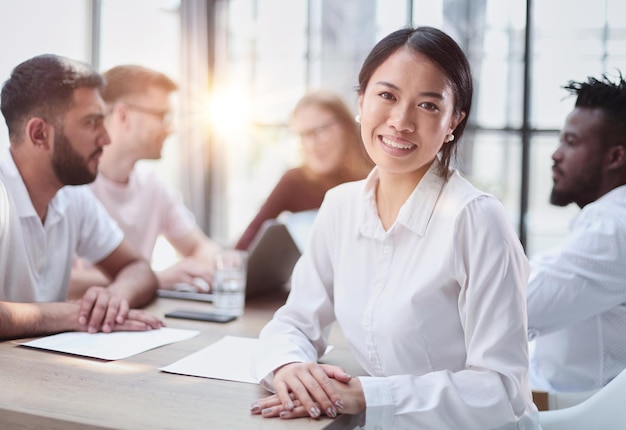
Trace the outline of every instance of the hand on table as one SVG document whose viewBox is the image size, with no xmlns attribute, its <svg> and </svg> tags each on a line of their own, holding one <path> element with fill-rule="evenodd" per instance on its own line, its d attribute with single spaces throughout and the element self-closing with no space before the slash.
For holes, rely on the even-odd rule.
<svg viewBox="0 0 626 430">
<path fill-rule="evenodd" d="M 108 288 L 99 286 L 93 286 L 87 289 L 85 293 L 79 301 L 80 305 L 78 321 L 80 325 L 87 326 L 86 331 L 93 333 L 100 331 L 105 332 L 111 332 L 116 324 L 123 324 L 128 316 L 129 310 L 129 305 L 127 300 L 112 292 Z"/>
<path fill-rule="evenodd" d="M 253 414 L 260 414 L 264 417 L 275 417 L 288 418 L 309 417 L 318 418 L 322 413 L 332 418 L 336 417 L 338 413 L 355 414 L 365 409 L 365 400 L 360 381 L 356 378 L 351 378 L 341 367 L 314 363 L 291 363 L 282 367 L 275 372 L 274 381 L 275 394 L 259 400 L 253 404 L 251 410 Z"/>
<path fill-rule="evenodd" d="M 156 317 L 144 311 L 135 309 L 130 309 L 127 300 L 116 295 L 105 287 L 92 286 L 88 289 L 79 301 L 79 313 L 78 322 L 87 332 L 94 333 L 101 331 L 106 333 L 114 331 L 140 331 L 160 328 L 164 326 L 164 323 Z"/>
<path fill-rule="evenodd" d="M 164 270 L 156 272 L 160 288 L 167 289 L 174 289 L 177 284 L 185 284 L 193 287 L 200 292 L 209 292 L 211 284 L 213 280 L 213 269 L 207 265 L 192 259 L 187 258 L 180 261 L 168 268 Z"/>
<path fill-rule="evenodd" d="M 134 309 L 130 309 L 124 322 L 120 324 L 116 324 L 113 328 L 113 331 L 144 331 L 161 328 L 165 326 L 164 322 L 158 318 L 142 310 Z"/>
</svg>

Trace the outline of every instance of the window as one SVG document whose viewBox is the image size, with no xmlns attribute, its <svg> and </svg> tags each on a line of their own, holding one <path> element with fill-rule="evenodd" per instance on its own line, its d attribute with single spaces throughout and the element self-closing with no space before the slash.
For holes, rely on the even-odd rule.
<svg viewBox="0 0 626 430">
<path fill-rule="evenodd" d="M 83 61 L 90 61 L 91 2 L 86 0 L 57 0 L 53 2 L 48 0 L 23 0 L 18 2 L 0 2 L 0 40 L 4 40 L 0 60 L 0 82 L 4 83 L 8 78 L 16 65 L 34 56 L 47 53 L 53 53 Z M 8 133 L 3 117 L 0 123 L 0 150 L 9 146 Z M 60 25 L 50 25 L 55 22 Z"/>
<path fill-rule="evenodd" d="M 605 0 L 573 6 L 569 0 L 534 2 L 527 22 L 527 0 L 435 0 L 353 1 L 337 2 L 325 0 L 221 0 L 222 8 L 216 19 L 228 22 L 224 32 L 216 34 L 215 42 L 223 54 L 216 57 L 216 85 L 221 86 L 220 69 L 228 79 L 228 86 L 245 90 L 238 96 L 254 107 L 237 133 L 238 140 L 216 138 L 214 144 L 230 152 L 229 170 L 238 180 L 229 180 L 227 193 L 232 198 L 213 215 L 227 218 L 226 240 L 235 241 L 284 170 L 298 163 L 298 158 L 286 136 L 290 109 L 306 89 L 322 86 L 337 90 L 355 105 L 354 87 L 361 62 L 374 43 L 389 32 L 407 24 L 436 26 L 450 33 L 468 54 L 474 72 L 476 88 L 472 117 L 461 147 L 460 167 L 468 179 L 501 200 L 519 231 L 529 255 L 557 244 L 566 233 L 568 221 L 579 210 L 573 204 L 564 209 L 550 206 L 548 200 L 551 187 L 551 155 L 558 143 L 558 132 L 574 102 L 561 87 L 570 80 L 581 80 L 604 73 L 616 74 L 618 69 L 626 72 L 626 4 L 619 0 Z M 275 38 L 278 26 L 287 37 Z M 276 73 L 274 80 L 268 79 L 267 73 Z M 526 45 L 527 26 L 531 43 Z"/>
<path fill-rule="evenodd" d="M 288 131 L 291 108 L 306 90 L 323 86 L 338 91 L 352 107 L 356 107 L 355 87 L 358 70 L 367 52 L 386 33 L 408 24 L 438 26 L 451 34 L 467 52 L 474 71 L 476 87 L 471 123 L 462 142 L 460 168 L 473 183 L 500 198 L 518 228 L 529 255 L 558 243 L 566 232 L 568 221 L 578 210 L 574 205 L 557 209 L 547 203 L 551 187 L 550 156 L 557 145 L 558 132 L 574 102 L 561 87 L 569 81 L 626 70 L 626 4 L 621 0 L 603 0 L 573 5 L 569 0 L 534 1 L 527 20 L 527 0 L 208 0 L 205 4 L 215 6 L 215 37 L 207 40 L 215 54 L 212 70 L 201 69 L 213 78 L 213 93 L 196 95 L 212 111 L 196 113 L 212 123 L 210 139 L 180 142 L 185 128 L 205 126 L 197 122 L 185 122 L 165 146 L 163 160 L 155 163 L 166 179 L 177 187 L 203 179 L 185 179 L 189 171 L 202 170 L 180 154 L 186 144 L 191 155 L 207 150 L 213 161 L 208 176 L 210 194 L 201 187 L 185 195 L 197 201 L 211 201 L 210 212 L 196 211 L 200 225 L 210 225 L 209 234 L 225 245 L 235 242 L 285 169 L 299 164 L 298 146 Z M 0 38 L 15 41 L 26 23 L 39 29 L 36 37 L 22 37 L 14 43 L 5 44 L 0 62 L 0 79 L 6 80 L 15 64 L 40 53 L 51 52 L 96 64 L 100 71 L 119 63 L 135 62 L 160 70 L 185 85 L 187 78 L 183 71 L 195 54 L 184 50 L 182 32 L 200 37 L 180 12 L 181 7 L 196 3 L 189 0 L 23 0 L 19 2 L 0 2 Z M 4 121 L 0 123 L 0 149 L 9 146 Z M 531 44 L 526 47 L 527 27 Z"/>
<path fill-rule="evenodd" d="M 16 43 L 5 43 L 0 61 L 0 77 L 3 83 L 9 77 L 13 68 L 24 60 L 43 53 L 51 53 L 94 64 L 97 69 L 105 70 L 117 64 L 134 63 L 154 68 L 167 74 L 179 82 L 180 19 L 178 14 L 179 0 L 109 0 L 105 1 L 75 0 L 23 0 L 18 2 L 0 2 L 0 40 L 12 40 Z M 162 162 L 164 174 L 170 182 L 176 183 L 178 168 L 176 142 L 170 142 L 166 145 Z M 0 148 L 8 147 L 8 133 L 4 121 L 0 121 Z M 26 23 L 38 32 L 23 38 Z M 93 39 L 97 44 L 96 49 L 92 46 L 92 29 L 97 28 L 98 23 L 101 30 Z"/>
<path fill-rule="evenodd" d="M 22 0 L 14 2 L 0 2 L 0 40 L 13 42 L 3 44 L 3 54 L 0 58 L 0 78 L 4 83 L 16 65 L 36 55 L 47 53 L 53 53 L 93 64 L 99 70 L 105 70 L 117 64 L 131 63 L 144 65 L 168 74 L 174 80 L 180 82 L 180 31 L 179 0 L 108 0 L 104 1 L 88 0 Z M 178 187 L 181 172 L 178 151 L 179 142 L 175 133 L 166 141 L 162 160 L 145 162 L 154 163 L 166 181 Z M 171 260 L 174 255 L 171 249 L 161 244 L 155 252 L 155 263 L 158 268 L 160 260 Z M 9 146 L 8 132 L 4 121 L 0 121 L 0 150 Z"/>
</svg>

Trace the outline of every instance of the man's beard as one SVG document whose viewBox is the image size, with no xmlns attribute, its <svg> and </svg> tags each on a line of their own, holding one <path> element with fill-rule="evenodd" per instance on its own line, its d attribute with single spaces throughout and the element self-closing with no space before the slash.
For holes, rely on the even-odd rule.
<svg viewBox="0 0 626 430">
<path fill-rule="evenodd" d="M 550 204 L 563 207 L 574 201 L 572 196 L 568 193 L 564 193 L 557 190 L 553 188 L 550 195 Z"/>
<path fill-rule="evenodd" d="M 96 154 L 101 152 L 101 148 L 93 152 L 85 161 L 78 152 L 72 147 L 68 138 L 67 138 L 62 129 L 55 133 L 53 156 L 52 157 L 52 167 L 59 181 L 64 185 L 81 185 L 93 182 L 97 176 L 97 172 L 91 172 L 87 166 L 88 160 Z"/>
<path fill-rule="evenodd" d="M 566 189 L 557 189 L 556 184 L 552 189 L 550 196 L 550 204 L 557 206 L 566 206 L 571 203 L 575 203 L 582 208 L 587 204 L 594 201 L 599 197 L 602 178 L 601 179 L 600 167 L 588 166 L 583 172 L 579 172 L 573 179 L 570 179 L 570 186 Z"/>
</svg>

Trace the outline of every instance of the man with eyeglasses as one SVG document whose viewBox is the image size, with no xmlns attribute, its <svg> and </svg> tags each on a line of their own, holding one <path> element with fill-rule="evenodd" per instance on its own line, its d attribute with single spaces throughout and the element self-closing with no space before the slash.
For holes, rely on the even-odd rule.
<svg viewBox="0 0 626 430">
<path fill-rule="evenodd" d="M 164 270 L 156 272 L 160 289 L 190 288 L 200 291 L 208 291 L 212 278 L 213 257 L 219 246 L 198 227 L 191 212 L 184 206 L 178 194 L 160 178 L 160 173 L 143 165 L 137 165 L 137 161 L 161 159 L 163 143 L 172 132 L 170 96 L 177 90 L 177 85 L 163 73 L 137 65 L 121 65 L 102 73 L 108 84 L 100 91 L 107 106 L 105 125 L 112 141 L 102 155 L 99 176 L 90 188 L 97 198 L 101 201 L 132 243 L 146 259 L 150 260 L 158 237 L 162 234 L 183 258 Z M 71 294 L 79 295 L 83 288 L 103 275 L 77 261 L 72 276 Z"/>
<path fill-rule="evenodd" d="M 9 131 L 10 146 L 0 159 L 0 339 L 21 338 L 67 331 L 109 332 L 119 330 L 147 330 L 162 327 L 162 321 L 134 307 L 146 306 L 155 296 L 157 281 L 146 260 L 132 247 L 104 209 L 85 187 L 78 187 L 95 179 L 103 149 L 111 142 L 103 123 L 106 108 L 97 90 L 104 84 L 103 77 L 85 64 L 63 57 L 47 54 L 34 57 L 16 66 L 2 88 L 0 107 Z M 72 302 L 66 301 L 69 277 L 74 253 L 96 265 L 111 280 L 106 284 L 92 284 Z"/>
</svg>

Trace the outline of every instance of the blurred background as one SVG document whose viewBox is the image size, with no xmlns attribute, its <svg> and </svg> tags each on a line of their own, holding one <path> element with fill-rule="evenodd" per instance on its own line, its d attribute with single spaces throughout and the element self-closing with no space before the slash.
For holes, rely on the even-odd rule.
<svg viewBox="0 0 626 430">
<path fill-rule="evenodd" d="M 400 0 L 0 0 L 0 81 L 5 82 L 15 65 L 39 53 L 53 53 L 89 62 L 102 71 L 119 64 L 139 64 L 162 71 L 181 85 L 176 98 L 176 132 L 167 140 L 162 161 L 152 162 L 166 180 L 176 187 L 204 230 L 223 245 L 233 245 L 285 169 L 299 164 L 298 142 L 288 127 L 292 107 L 307 90 L 324 87 L 340 92 L 356 111 L 357 73 L 366 54 L 381 37 L 403 26 L 429 25 L 439 27 L 452 35 L 466 52 L 473 67 L 476 89 L 471 121 L 462 142 L 458 167 L 472 183 L 502 200 L 529 255 L 557 244 L 567 231 L 567 225 L 578 207 L 556 208 L 549 205 L 551 154 L 558 145 L 558 132 L 574 102 L 561 87 L 570 80 L 581 80 L 604 73 L 613 77 L 626 70 L 626 2 L 618 0 Z M 5 121 L 0 122 L 0 150 L 9 146 Z"/>
</svg>

